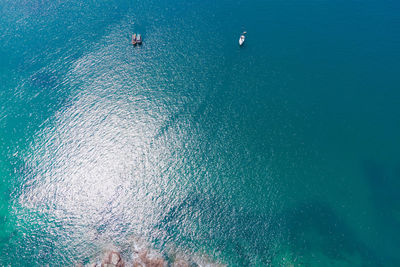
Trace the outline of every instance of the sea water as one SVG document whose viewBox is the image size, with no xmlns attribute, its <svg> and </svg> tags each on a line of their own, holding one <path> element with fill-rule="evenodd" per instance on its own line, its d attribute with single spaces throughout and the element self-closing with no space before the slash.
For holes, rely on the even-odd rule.
<svg viewBox="0 0 400 267">
<path fill-rule="evenodd" d="M 1 0 L 0 8 L 0 265 L 29 266 L 86 264 L 98 260 L 106 249 L 116 249 L 128 263 L 135 243 L 145 243 L 167 257 L 173 250 L 191 257 L 203 257 L 232 266 L 395 266 L 400 264 L 400 181 L 400 91 L 400 4 L 396 1 L 276 1 L 169 1 L 45 1 Z M 129 43 L 132 33 L 142 33 L 143 45 L 134 47 Z M 243 30 L 248 32 L 244 46 L 239 48 L 238 39 Z"/>
</svg>

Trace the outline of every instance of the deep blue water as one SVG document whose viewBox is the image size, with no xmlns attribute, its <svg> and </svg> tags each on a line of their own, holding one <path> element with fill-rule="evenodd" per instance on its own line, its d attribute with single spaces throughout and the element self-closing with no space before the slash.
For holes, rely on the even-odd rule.
<svg viewBox="0 0 400 267">
<path fill-rule="evenodd" d="M 400 5 L 398 1 L 144 1 L 0 1 L 0 265 L 70 265 L 78 262 L 87 263 L 98 260 L 104 250 L 111 247 L 121 251 L 124 258 L 129 259 L 135 242 L 147 243 L 165 255 L 177 250 L 189 255 L 203 255 L 232 266 L 400 266 L 400 163 L 398 153 L 400 149 Z M 144 40 L 143 46 L 132 47 L 129 42 L 133 32 L 142 33 Z M 245 47 L 238 47 L 239 34 L 248 31 Z"/>
</svg>

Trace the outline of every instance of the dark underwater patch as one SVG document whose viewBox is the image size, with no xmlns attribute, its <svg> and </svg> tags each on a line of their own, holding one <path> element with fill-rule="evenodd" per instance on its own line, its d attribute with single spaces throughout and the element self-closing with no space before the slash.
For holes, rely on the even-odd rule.
<svg viewBox="0 0 400 267">
<path fill-rule="evenodd" d="M 293 253 L 297 255 L 301 258 L 311 255 L 315 252 L 321 253 L 334 261 L 345 262 L 353 255 L 361 255 L 363 266 L 379 266 L 380 263 L 372 251 L 360 241 L 343 219 L 336 215 L 334 211 L 327 205 L 317 201 L 302 204 L 292 209 L 288 209 L 283 216 L 288 233 L 288 239 L 289 245 L 292 249 Z"/>
<path fill-rule="evenodd" d="M 230 201 L 216 195 L 197 192 L 192 192 L 179 204 L 170 209 L 156 227 L 165 232 L 167 237 L 176 237 L 180 240 L 185 240 L 190 247 L 195 248 L 197 243 L 204 241 L 211 244 L 224 254 L 229 255 L 237 255 L 234 259 L 230 258 L 231 263 L 243 266 L 248 266 L 252 264 L 255 256 L 259 258 L 265 265 L 272 261 L 273 254 L 273 249 L 279 236 L 281 223 L 279 217 L 275 217 L 268 214 L 256 213 L 243 209 L 239 209 L 227 204 Z M 190 223 L 195 229 L 196 237 L 191 236 L 191 232 L 183 227 L 185 223 Z"/>
<path fill-rule="evenodd" d="M 33 74 L 30 79 L 30 83 L 34 89 L 47 89 L 56 87 L 58 83 L 58 77 L 56 73 L 47 71 L 40 71 Z"/>
<path fill-rule="evenodd" d="M 399 192 L 400 188 L 400 175 L 393 168 L 387 167 L 372 161 L 365 161 L 363 167 L 366 179 L 369 185 L 373 205 L 374 203 L 376 225 L 378 225 L 379 240 L 375 241 L 381 251 L 382 255 L 385 255 L 385 264 L 390 263 L 394 265 L 400 265 L 400 256 L 395 257 L 400 249 L 400 196 Z"/>
</svg>

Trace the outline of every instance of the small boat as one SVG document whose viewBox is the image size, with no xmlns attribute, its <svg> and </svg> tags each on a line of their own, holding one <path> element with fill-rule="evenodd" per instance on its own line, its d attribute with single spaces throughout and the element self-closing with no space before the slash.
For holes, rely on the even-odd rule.
<svg viewBox="0 0 400 267">
<path fill-rule="evenodd" d="M 142 38 L 140 34 L 137 35 L 137 39 L 136 39 L 138 44 L 141 45 L 142 43 Z"/>
<path fill-rule="evenodd" d="M 239 41 L 239 45 L 242 46 L 245 40 L 245 34 L 248 32 L 242 32 L 244 33 L 240 36 Z"/>
<path fill-rule="evenodd" d="M 137 39 L 136 34 L 133 34 L 132 37 L 132 45 L 136 45 L 137 43 Z"/>
</svg>

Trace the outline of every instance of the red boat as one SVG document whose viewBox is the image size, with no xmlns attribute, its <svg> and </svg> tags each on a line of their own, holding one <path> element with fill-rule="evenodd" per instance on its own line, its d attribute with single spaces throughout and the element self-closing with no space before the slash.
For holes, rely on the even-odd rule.
<svg viewBox="0 0 400 267">
<path fill-rule="evenodd" d="M 132 37 L 132 45 L 136 45 L 137 43 L 137 39 L 136 34 L 133 34 Z"/>
</svg>

